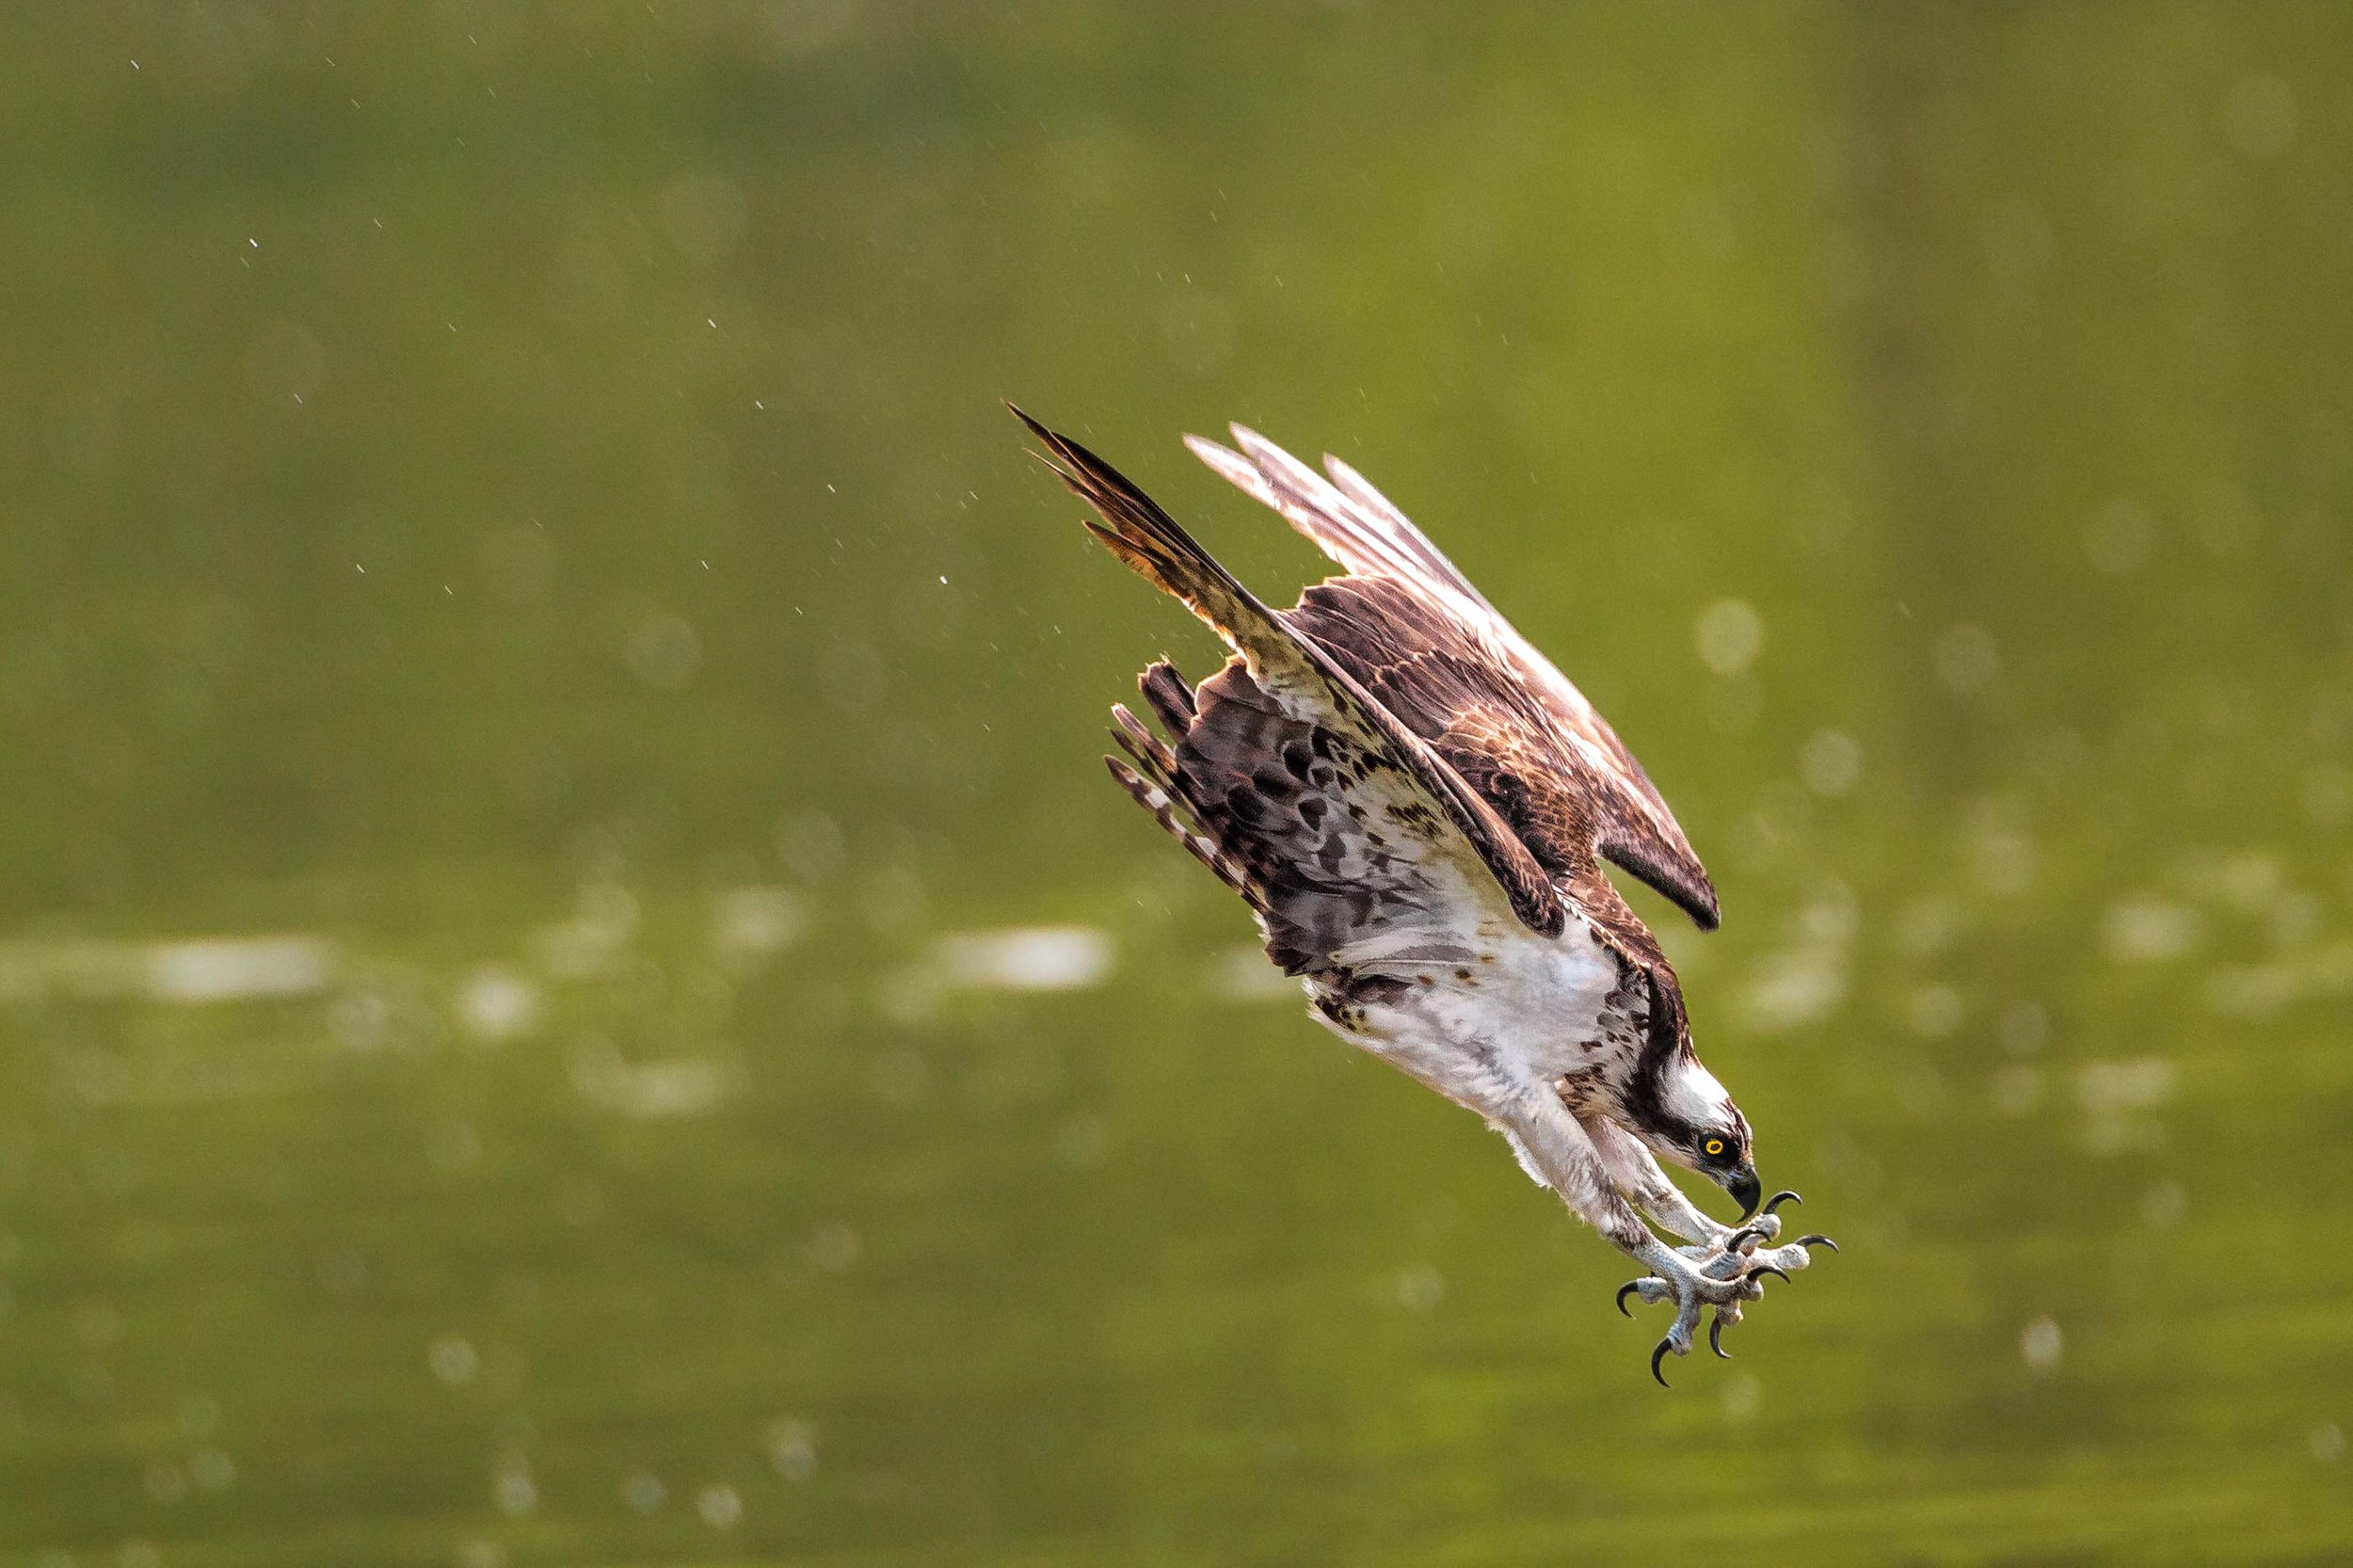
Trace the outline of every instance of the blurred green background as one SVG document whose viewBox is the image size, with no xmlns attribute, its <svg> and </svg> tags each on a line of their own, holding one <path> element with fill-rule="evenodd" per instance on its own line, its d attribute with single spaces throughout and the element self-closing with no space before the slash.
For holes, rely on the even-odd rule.
<svg viewBox="0 0 2353 1568">
<path fill-rule="evenodd" d="M 2339 1563 L 2351 1560 L 2353 1000 L 2353 12 L 2340 6 L 941 6 L 805 0 L 767 6 L 65 5 L 0 18 L 0 1561 L 29 1564 L 1020 1563 Z M 996 402 L 1008 395 L 1098 447 L 1278 601 L 1321 562 L 1176 445 L 1229 419 L 1357 464 L 1584 685 L 1658 778 L 1723 889 L 1725 929 L 1702 939 L 1645 895 L 1684 971 L 1705 1052 L 1758 1126 L 1762 1172 L 1846 1245 L 1660 1392 L 1609 1294 L 1628 1272 L 1464 1114 L 1318 1032 L 1253 955 L 1243 914 L 1101 777 L 1103 709 L 1161 650 L 1205 672 L 1207 637 L 1092 547 Z"/>
</svg>

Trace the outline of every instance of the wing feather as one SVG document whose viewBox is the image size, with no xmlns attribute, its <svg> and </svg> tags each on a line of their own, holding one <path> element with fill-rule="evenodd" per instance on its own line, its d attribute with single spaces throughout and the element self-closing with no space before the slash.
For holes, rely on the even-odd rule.
<svg viewBox="0 0 2353 1568">
<path fill-rule="evenodd" d="M 1246 426 L 1230 426 L 1240 453 L 1193 434 L 1184 438 L 1189 449 L 1224 477 L 1277 512 L 1349 570 L 1364 575 L 1388 575 L 1417 582 L 1434 594 L 1457 596 L 1475 611 L 1494 613 L 1477 590 L 1391 504 L 1346 464 L 1327 456 L 1333 476 L 1330 481 Z"/>
<path fill-rule="evenodd" d="M 1236 425 L 1237 451 L 1191 435 L 1187 445 L 1221 476 L 1276 511 L 1353 575 L 1312 588 L 1287 617 L 1321 644 L 1480 792 L 1555 873 L 1566 875 L 1596 851 L 1680 904 L 1702 928 L 1714 928 L 1721 911 L 1711 880 L 1666 803 L 1639 762 L 1575 685 L 1519 634 L 1398 508 L 1343 461 L 1326 456 L 1329 480 L 1251 430 Z"/>
<path fill-rule="evenodd" d="M 1235 579 L 1165 512 L 1121 474 L 1075 440 L 1054 432 L 1016 408 L 1012 409 L 1045 447 L 1044 459 L 1072 490 L 1092 505 L 1103 521 L 1087 525 L 1096 538 L 1141 575 L 1183 601 L 1241 656 L 1255 686 L 1302 716 L 1339 729 L 1379 760 L 1401 771 L 1442 813 L 1453 831 L 1444 836 L 1459 856 L 1482 863 L 1520 922 L 1544 936 L 1559 935 L 1567 917 L 1559 893 L 1530 848 L 1428 743 L 1405 727 L 1309 633 L 1275 614 Z M 1130 750 L 1147 770 L 1158 758 Z"/>
</svg>

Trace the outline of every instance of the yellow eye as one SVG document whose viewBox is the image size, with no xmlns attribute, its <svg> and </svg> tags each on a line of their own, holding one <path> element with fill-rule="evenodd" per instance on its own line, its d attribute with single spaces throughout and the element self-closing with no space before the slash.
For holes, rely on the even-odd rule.
<svg viewBox="0 0 2353 1568">
<path fill-rule="evenodd" d="M 1724 1152 L 1725 1144 L 1721 1139 L 1710 1137 L 1704 1144 L 1704 1152 L 1710 1157 L 1719 1156 Z"/>
</svg>

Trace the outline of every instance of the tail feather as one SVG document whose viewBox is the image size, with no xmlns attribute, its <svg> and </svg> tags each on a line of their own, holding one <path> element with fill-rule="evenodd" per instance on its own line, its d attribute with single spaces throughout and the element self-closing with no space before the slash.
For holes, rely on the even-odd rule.
<svg viewBox="0 0 2353 1568">
<path fill-rule="evenodd" d="M 1104 760 L 1110 774 L 1133 799 L 1155 818 L 1160 826 L 1227 886 L 1249 900 L 1253 897 L 1250 881 L 1244 869 L 1216 842 L 1182 819 L 1169 789 L 1144 776 L 1120 758 L 1107 755 Z"/>
<path fill-rule="evenodd" d="M 1194 691 L 1166 659 L 1149 665 L 1139 678 L 1139 688 L 1160 723 L 1172 735 L 1182 736 L 1190 727 L 1198 712 Z"/>
<path fill-rule="evenodd" d="M 1166 787 L 1174 788 L 1177 771 L 1176 758 L 1166 744 L 1123 705 L 1114 704 L 1112 711 L 1115 723 L 1113 739 L 1136 762 L 1148 778 Z"/>
<path fill-rule="evenodd" d="M 1107 755 L 1104 760 L 1116 780 L 1176 840 L 1231 888 L 1252 899 L 1250 879 L 1241 864 L 1215 837 L 1204 830 L 1205 811 L 1172 748 L 1124 705 L 1114 704 L 1112 738 L 1134 765 Z"/>
</svg>

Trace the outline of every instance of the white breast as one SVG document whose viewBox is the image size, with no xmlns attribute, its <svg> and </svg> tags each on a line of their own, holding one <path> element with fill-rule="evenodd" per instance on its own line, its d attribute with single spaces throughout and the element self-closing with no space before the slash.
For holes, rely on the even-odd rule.
<svg viewBox="0 0 2353 1568">
<path fill-rule="evenodd" d="M 1481 920 L 1473 944 L 1481 961 L 1427 971 L 1397 1000 L 1365 1006 L 1357 1028 L 1335 1028 L 1344 1037 L 1481 1114 L 1491 1112 L 1499 1095 L 1514 1095 L 1608 1065 L 1599 1059 L 1614 1051 L 1601 1022 L 1621 982 L 1619 961 L 1573 916 L 1561 938 L 1543 938 L 1515 921 Z"/>
</svg>

